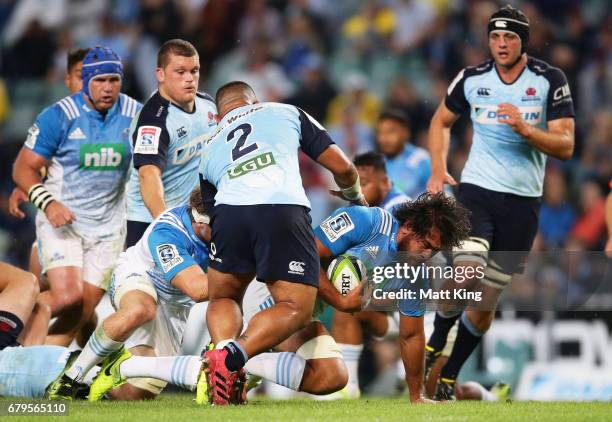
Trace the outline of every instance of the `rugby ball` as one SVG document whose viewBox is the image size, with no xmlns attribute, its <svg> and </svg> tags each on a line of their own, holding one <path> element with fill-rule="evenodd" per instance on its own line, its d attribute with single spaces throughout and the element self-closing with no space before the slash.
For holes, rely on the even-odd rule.
<svg viewBox="0 0 612 422">
<path fill-rule="evenodd" d="M 358 285 L 365 277 L 366 273 L 366 269 L 363 263 L 357 258 L 351 255 L 344 254 L 335 258 L 330 264 L 328 268 L 327 275 L 329 279 L 337 290 L 344 296 Z"/>
</svg>

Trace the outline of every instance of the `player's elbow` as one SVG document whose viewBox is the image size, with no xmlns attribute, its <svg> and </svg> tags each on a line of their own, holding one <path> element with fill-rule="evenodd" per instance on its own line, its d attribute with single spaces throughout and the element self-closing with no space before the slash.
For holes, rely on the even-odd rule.
<svg viewBox="0 0 612 422">
<path fill-rule="evenodd" d="M 206 301 L 208 301 L 209 297 L 208 293 L 208 289 L 199 288 L 195 288 L 188 292 L 188 296 L 195 302 L 198 303 Z"/>
<path fill-rule="evenodd" d="M 572 141 L 567 147 L 562 150 L 557 158 L 558 158 L 563 161 L 567 161 L 571 159 L 573 155 L 574 151 L 574 142 Z"/>
</svg>

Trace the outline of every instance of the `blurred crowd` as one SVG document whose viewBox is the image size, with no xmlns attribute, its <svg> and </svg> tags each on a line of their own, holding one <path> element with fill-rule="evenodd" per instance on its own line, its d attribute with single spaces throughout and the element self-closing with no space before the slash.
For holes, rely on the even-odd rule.
<svg viewBox="0 0 612 422">
<path fill-rule="evenodd" d="M 249 81 L 262 101 L 280 101 L 298 105 L 324 124 L 336 142 L 351 156 L 378 147 L 381 129 L 377 119 L 382 111 L 391 108 L 401 110 L 408 119 L 402 133 L 407 143 L 426 149 L 428 121 L 457 71 L 488 59 L 486 20 L 501 4 L 490 1 L 464 0 L 285 0 L 0 0 L 0 116 L 2 149 L 0 176 L 0 258 L 24 265 L 33 232 L 32 221 L 20 222 L 8 216 L 6 202 L 13 185 L 10 176 L 11 164 L 37 112 L 67 93 L 62 83 L 67 50 L 79 46 L 108 45 L 121 55 L 127 68 L 123 91 L 143 101 L 157 88 L 154 72 L 157 49 L 164 40 L 179 37 L 191 41 L 199 51 L 202 65 L 201 89 L 214 94 L 217 87 L 233 78 Z M 576 151 L 569 163 L 549 159 L 541 215 L 541 229 L 535 247 L 539 250 L 569 247 L 601 251 L 605 237 L 604 200 L 612 173 L 612 17 L 607 0 L 543 0 L 511 3 L 521 8 L 532 21 L 528 53 L 561 68 L 568 77 L 576 107 Z M 317 222 L 336 205 L 326 193 L 330 181 L 313 165 L 304 160 L 304 180 L 313 205 L 313 222 Z M 463 118 L 453 131 L 449 163 L 450 172 L 458 179 L 469 150 L 472 134 L 468 119 Z M 419 149 L 419 167 L 428 162 L 427 151 Z"/>
</svg>

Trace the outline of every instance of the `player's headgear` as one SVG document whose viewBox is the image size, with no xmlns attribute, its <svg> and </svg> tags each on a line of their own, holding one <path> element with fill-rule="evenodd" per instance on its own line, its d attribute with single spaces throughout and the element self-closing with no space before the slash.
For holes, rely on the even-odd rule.
<svg viewBox="0 0 612 422">
<path fill-rule="evenodd" d="M 494 31 L 505 31 L 515 33 L 521 40 L 521 53 L 525 52 L 529 39 L 529 20 L 523 12 L 508 5 L 506 5 L 491 16 L 488 25 L 488 34 Z"/>
<path fill-rule="evenodd" d="M 83 86 L 83 91 L 87 96 L 91 98 L 90 93 L 90 83 L 94 78 L 102 76 L 116 75 L 123 79 L 123 65 L 119 56 L 108 47 L 96 46 L 87 53 L 83 60 L 82 76 Z"/>
</svg>

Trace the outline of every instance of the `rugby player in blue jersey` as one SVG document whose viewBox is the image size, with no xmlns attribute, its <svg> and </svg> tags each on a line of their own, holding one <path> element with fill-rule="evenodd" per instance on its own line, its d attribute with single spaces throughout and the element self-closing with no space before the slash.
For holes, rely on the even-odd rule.
<svg viewBox="0 0 612 422">
<path fill-rule="evenodd" d="M 456 184 L 446 169 L 450 129 L 460 115 L 469 113 L 474 129 L 473 144 L 461 176 L 458 198 L 471 212 L 471 237 L 455 252 L 454 259 L 455 265 L 476 267 L 487 266 L 482 280 L 473 279 L 457 287 L 476 289 L 482 292 L 483 298 L 480 309 L 469 308 L 465 311 L 451 304 L 438 309 L 434 324 L 434 331 L 427 344 L 427 369 L 431 367 L 444 348 L 449 330 L 460 317 L 456 341 L 447 362 L 441 370 L 435 398 L 447 400 L 454 399 L 454 384 L 463 364 L 479 343 L 493 320 L 498 297 L 511 280 L 513 274 L 522 272 L 525 258 L 532 245 L 537 229 L 545 166 L 547 156 L 565 160 L 571 158 L 574 147 L 574 108 L 567 79 L 561 70 L 526 54 L 530 25 L 528 18 L 519 10 L 506 6 L 494 13 L 488 23 L 489 48 L 493 59 L 461 70 L 448 89 L 446 97 L 439 106 L 431 122 L 429 134 L 429 146 L 432 158 L 432 175 L 428 182 L 428 190 L 439 193 L 445 183 Z"/>
<path fill-rule="evenodd" d="M 31 202 L 41 210 L 36 216 L 36 227 L 42 270 L 49 282 L 50 290 L 41 294 L 42 298 L 51 308 L 53 315 L 63 315 L 70 312 L 80 315 L 78 323 L 55 324 L 47 341 L 67 345 L 79 329 L 92 315 L 107 286 L 115 260 L 123 248 L 125 232 L 125 185 L 131 155 L 128 137 L 130 123 L 141 106 L 138 102 L 120 92 L 123 75 L 123 66 L 119 57 L 107 47 L 94 47 L 85 55 L 82 72 L 83 86 L 82 90 L 59 101 L 43 111 L 29 131 L 27 139 L 15 162 L 13 177 L 17 185 L 28 194 Z M 40 172 L 43 167 L 47 167 L 47 176 L 42 180 Z"/>
</svg>

